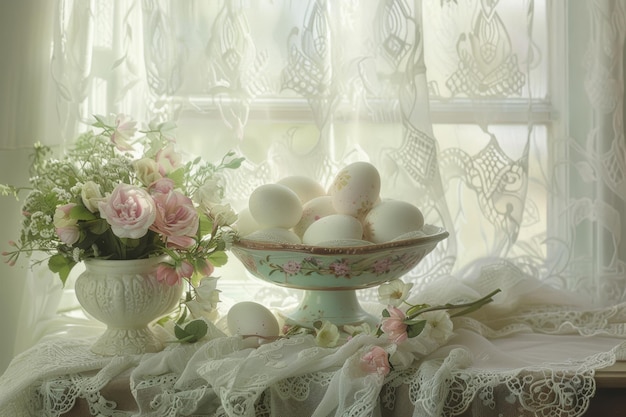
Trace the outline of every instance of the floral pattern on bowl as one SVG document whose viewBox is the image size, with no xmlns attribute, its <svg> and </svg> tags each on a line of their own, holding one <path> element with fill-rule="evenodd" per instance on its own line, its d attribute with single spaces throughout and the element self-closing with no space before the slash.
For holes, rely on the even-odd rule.
<svg viewBox="0 0 626 417">
<path fill-rule="evenodd" d="M 321 290 L 348 290 L 372 287 L 398 278 L 412 269 L 444 239 L 448 236 L 448 232 L 438 227 L 428 225 L 424 226 L 424 236 L 375 245 L 344 247 L 323 247 L 262 242 L 241 239 L 233 245 L 232 251 L 250 273 L 259 278 L 277 285 L 293 288 Z"/>
</svg>

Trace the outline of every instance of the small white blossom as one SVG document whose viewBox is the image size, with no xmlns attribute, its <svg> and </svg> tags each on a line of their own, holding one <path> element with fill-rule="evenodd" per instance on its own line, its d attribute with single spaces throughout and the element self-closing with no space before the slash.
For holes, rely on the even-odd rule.
<svg viewBox="0 0 626 417">
<path fill-rule="evenodd" d="M 348 334 L 352 336 L 355 336 L 359 334 L 373 334 L 373 332 L 371 326 L 366 322 L 364 322 L 359 325 L 345 325 L 343 326 L 343 330 Z"/>
<path fill-rule="evenodd" d="M 446 343 L 453 333 L 453 324 L 448 312 L 444 310 L 439 310 L 437 311 L 433 311 L 422 313 L 419 318 L 425 319 L 427 322 L 426 326 L 420 336 L 434 341 L 439 345 Z"/>
<path fill-rule="evenodd" d="M 316 337 L 315 339 L 318 346 L 325 347 L 335 347 L 339 341 L 340 335 L 339 331 L 336 325 L 328 321 L 323 321 L 321 327 L 318 329 L 316 329 Z"/>
<path fill-rule="evenodd" d="M 196 202 L 202 207 L 206 209 L 211 209 L 215 205 L 221 203 L 222 199 L 222 195 L 223 191 L 217 178 L 211 178 L 204 183 L 196 192 L 195 197 Z"/>
<path fill-rule="evenodd" d="M 413 283 L 405 283 L 399 279 L 383 284 L 378 287 L 378 298 L 380 303 L 384 305 L 391 305 L 396 307 L 402 304 L 406 300 L 413 285 Z"/>
<path fill-rule="evenodd" d="M 230 204 L 217 204 L 210 208 L 209 214 L 210 216 L 218 226 L 229 226 L 236 222 L 238 218 L 237 214 L 233 209 Z"/>
</svg>

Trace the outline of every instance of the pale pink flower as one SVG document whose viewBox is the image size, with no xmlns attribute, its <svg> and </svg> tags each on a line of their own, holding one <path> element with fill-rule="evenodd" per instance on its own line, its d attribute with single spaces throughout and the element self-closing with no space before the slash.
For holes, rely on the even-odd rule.
<svg viewBox="0 0 626 417">
<path fill-rule="evenodd" d="M 158 193 L 162 194 L 166 194 L 174 190 L 175 184 L 173 180 L 169 178 L 160 178 L 155 181 L 149 185 L 148 189 L 152 195 Z"/>
<path fill-rule="evenodd" d="M 80 236 L 80 232 L 77 224 L 77 220 L 70 217 L 71 209 L 77 205 L 74 203 L 69 203 L 64 205 L 63 205 L 56 208 L 53 220 L 53 224 L 55 227 L 55 231 L 60 240 L 67 245 L 72 245 L 78 241 Z"/>
<path fill-rule="evenodd" d="M 196 268 L 202 276 L 208 277 L 211 276 L 214 271 L 215 267 L 208 261 L 204 259 L 198 259 L 196 263 Z"/>
<path fill-rule="evenodd" d="M 156 218 L 156 208 L 154 200 L 147 191 L 139 187 L 122 183 L 117 185 L 111 194 L 103 201 L 99 202 L 99 209 L 101 215 L 111 227 L 114 234 L 121 238 L 131 238 L 135 239 L 143 237 L 147 232 L 154 222 Z"/>
<path fill-rule="evenodd" d="M 294 275 L 298 273 L 301 269 L 301 265 L 298 261 L 291 260 L 282 265 L 282 267 L 285 273 L 289 275 Z"/>
<path fill-rule="evenodd" d="M 133 149 L 129 142 L 129 141 L 135 134 L 137 130 L 136 125 L 137 121 L 132 120 L 128 115 L 120 114 L 114 117 L 114 130 L 110 137 L 112 142 L 113 142 L 119 151 L 128 151 Z"/>
<path fill-rule="evenodd" d="M 55 231 L 60 240 L 67 245 L 71 246 L 79 240 L 80 234 L 79 228 L 76 226 L 66 226 L 68 227 L 55 228 Z"/>
<path fill-rule="evenodd" d="M 389 317 L 383 317 L 381 325 L 381 329 L 387 336 L 390 341 L 397 344 L 403 342 L 408 338 L 407 331 L 407 324 L 403 323 L 406 317 L 404 312 L 395 306 L 389 305 L 387 309 L 390 315 Z"/>
<path fill-rule="evenodd" d="M 181 280 L 180 276 L 172 265 L 165 263 L 160 263 L 157 268 L 156 274 L 157 280 L 171 286 L 178 284 Z"/>
<path fill-rule="evenodd" d="M 180 167 L 181 165 L 181 157 L 175 150 L 174 146 L 170 144 L 164 148 L 160 149 L 156 154 L 155 159 L 159 167 L 159 172 L 164 176 Z"/>
<path fill-rule="evenodd" d="M 391 366 L 389 362 L 389 358 L 388 354 L 382 347 L 378 346 L 374 346 L 372 349 L 361 357 L 360 362 L 362 370 L 369 373 L 376 373 L 383 376 L 387 375 L 391 371 Z"/>
<path fill-rule="evenodd" d="M 193 275 L 194 271 L 194 269 L 193 265 L 189 262 L 185 260 L 182 261 L 176 265 L 176 271 L 179 276 L 180 277 L 189 278 Z"/>
<path fill-rule="evenodd" d="M 334 262 L 329 265 L 329 267 L 332 273 L 337 277 L 350 277 L 351 271 L 350 265 L 344 260 L 340 261 L 342 262 Z"/>
<path fill-rule="evenodd" d="M 166 237 L 168 242 L 181 247 L 188 247 L 194 244 L 195 240 L 191 237 L 196 235 L 199 225 L 199 217 L 191 199 L 177 191 L 171 191 L 167 193 L 154 194 L 154 199 L 157 213 L 154 223 L 151 227 L 152 230 Z"/>
</svg>

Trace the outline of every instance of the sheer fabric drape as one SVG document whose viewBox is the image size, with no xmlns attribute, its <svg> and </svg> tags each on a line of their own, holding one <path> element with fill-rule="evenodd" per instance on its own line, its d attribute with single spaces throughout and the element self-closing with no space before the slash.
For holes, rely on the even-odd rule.
<svg viewBox="0 0 626 417">
<path fill-rule="evenodd" d="M 591 305 L 612 305 L 625 300 L 624 247 L 622 241 L 626 165 L 623 120 L 623 55 L 626 1 L 600 0 L 581 2 L 443 0 L 335 1 L 312 0 L 295 2 L 112 0 L 103 1 L 57 0 L 54 15 L 54 43 L 51 66 L 56 102 L 48 110 L 57 114 L 62 138 L 71 140 L 92 114 L 127 113 L 141 120 L 170 119 L 179 123 L 178 138 L 189 154 L 215 160 L 232 148 L 247 158 L 244 166 L 228 179 L 228 194 L 239 210 L 254 187 L 293 174 L 309 175 L 327 184 L 339 167 L 356 160 L 369 160 L 381 169 L 384 196 L 408 200 L 422 208 L 428 223 L 444 226 L 451 234 L 406 280 L 414 281 L 419 289 L 474 277 L 487 269 L 506 291 L 514 291 L 517 281 L 501 277 L 524 276 L 582 295 Z M 249 280 L 234 258 L 219 282 L 226 298 L 252 297 L 269 304 L 297 298 L 298 294 Z M 51 317 L 47 311 L 33 316 L 34 304 L 24 303 L 21 328 L 29 329 Z M 17 351 L 35 341 L 21 338 Z M 362 298 L 371 299 L 374 293 L 363 291 Z"/>
</svg>

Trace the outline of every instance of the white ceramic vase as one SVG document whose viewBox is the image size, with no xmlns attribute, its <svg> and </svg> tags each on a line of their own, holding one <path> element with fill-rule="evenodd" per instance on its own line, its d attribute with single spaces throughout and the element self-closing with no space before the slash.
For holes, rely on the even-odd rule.
<svg viewBox="0 0 626 417">
<path fill-rule="evenodd" d="M 107 356 L 137 354 L 161 351 L 164 346 L 149 327 L 152 322 L 173 310 L 181 298 L 183 287 L 183 283 L 173 286 L 157 281 L 156 276 L 157 266 L 165 257 L 133 260 L 85 260 L 85 271 L 76 279 L 75 292 L 78 300 L 86 312 L 106 325 L 107 329 L 92 346 L 91 350 L 95 353 Z"/>
</svg>

